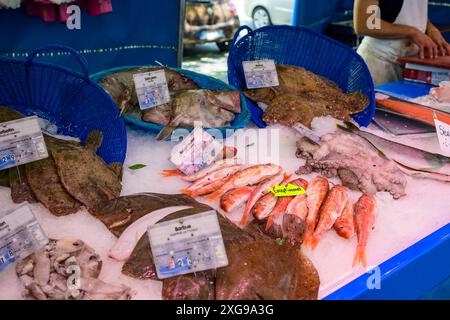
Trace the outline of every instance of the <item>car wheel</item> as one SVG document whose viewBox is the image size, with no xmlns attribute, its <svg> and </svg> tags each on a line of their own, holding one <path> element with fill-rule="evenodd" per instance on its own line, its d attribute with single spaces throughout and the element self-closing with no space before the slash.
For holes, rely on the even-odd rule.
<svg viewBox="0 0 450 320">
<path fill-rule="evenodd" d="M 216 44 L 219 49 L 221 52 L 225 52 L 229 51 L 230 45 L 230 41 L 226 41 L 224 42 L 217 42 Z"/>
<path fill-rule="evenodd" d="M 262 27 L 272 25 L 272 24 L 269 12 L 263 7 L 259 6 L 254 9 L 252 15 L 253 25 L 256 29 Z"/>
</svg>

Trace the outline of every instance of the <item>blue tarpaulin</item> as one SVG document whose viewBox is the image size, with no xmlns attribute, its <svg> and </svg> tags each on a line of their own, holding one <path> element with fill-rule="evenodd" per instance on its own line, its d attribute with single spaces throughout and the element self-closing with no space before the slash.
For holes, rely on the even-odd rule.
<svg viewBox="0 0 450 320">
<path fill-rule="evenodd" d="M 65 23 L 57 22 L 47 23 L 36 17 L 27 16 L 24 8 L 13 10 L 0 10 L 0 54 L 24 59 L 30 52 L 39 47 L 46 44 L 56 43 L 75 48 L 88 60 L 91 73 L 110 68 L 123 65 L 133 65 L 154 64 L 156 60 L 166 65 L 175 67 L 180 64 L 179 47 L 180 16 L 183 0 L 164 1 L 152 0 L 112 0 L 113 12 L 95 17 L 91 16 L 82 10 L 81 21 L 81 30 L 69 30 Z M 76 62 L 63 55 L 54 54 L 50 57 L 42 57 L 38 60 L 61 64 L 75 69 L 79 68 Z"/>
</svg>

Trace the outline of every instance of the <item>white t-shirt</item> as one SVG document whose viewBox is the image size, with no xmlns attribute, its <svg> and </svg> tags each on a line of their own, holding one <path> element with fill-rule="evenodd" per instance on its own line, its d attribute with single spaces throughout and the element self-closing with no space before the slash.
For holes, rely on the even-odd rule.
<svg viewBox="0 0 450 320">
<path fill-rule="evenodd" d="M 394 6 L 397 8 L 401 8 L 393 24 L 401 24 L 415 27 L 424 32 L 426 31 L 428 20 L 428 0 L 380 0 L 381 14 L 383 18 L 383 10 L 388 10 L 393 9 L 388 6 Z M 361 45 L 361 49 L 369 50 L 383 58 L 395 62 L 399 56 L 405 56 L 417 54 L 418 50 L 417 46 L 413 45 L 406 39 L 399 39 L 393 40 L 379 39 L 367 36 L 366 35 Z"/>
</svg>

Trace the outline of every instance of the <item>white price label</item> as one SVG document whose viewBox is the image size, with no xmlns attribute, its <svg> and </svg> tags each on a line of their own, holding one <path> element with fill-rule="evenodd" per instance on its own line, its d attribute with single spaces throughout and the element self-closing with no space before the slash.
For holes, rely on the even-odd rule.
<svg viewBox="0 0 450 320">
<path fill-rule="evenodd" d="M 249 89 L 255 89 L 260 88 L 277 86 L 279 85 L 279 81 L 275 63 L 274 60 L 258 60 L 254 61 L 244 61 L 243 66 L 247 87 Z"/>
<path fill-rule="evenodd" d="M 195 127 L 195 129 L 181 142 L 172 149 L 170 160 L 177 168 L 187 175 L 195 173 L 212 163 L 222 151 L 223 147 L 222 143 L 217 140 L 200 127 Z"/>
<path fill-rule="evenodd" d="M 228 261 L 219 223 L 216 211 L 212 210 L 207 212 L 197 214 L 178 219 L 163 222 L 153 225 L 148 228 L 148 234 L 158 277 L 159 279 L 163 279 L 180 275 L 224 267 L 228 265 Z"/>
<path fill-rule="evenodd" d="M 36 116 L 33 116 L 22 119 L 0 123 L 0 170 L 6 169 L 28 163 L 40 160 L 48 157 L 48 153 L 38 119 Z"/>
<path fill-rule="evenodd" d="M 445 154 L 450 155 L 450 125 L 438 120 L 435 115 L 435 119 L 434 119 L 441 150 L 445 153 Z"/>
<path fill-rule="evenodd" d="M 164 70 L 158 70 L 145 73 L 136 74 L 132 75 L 134 80 L 139 103 L 141 111 L 147 109 L 170 102 L 170 95 Z"/>
<path fill-rule="evenodd" d="M 28 205 L 25 204 L 14 210 L 0 215 L 0 271 L 6 268 L 6 267 L 17 259 L 22 259 L 39 250 L 48 243 L 48 239 Z"/>
</svg>

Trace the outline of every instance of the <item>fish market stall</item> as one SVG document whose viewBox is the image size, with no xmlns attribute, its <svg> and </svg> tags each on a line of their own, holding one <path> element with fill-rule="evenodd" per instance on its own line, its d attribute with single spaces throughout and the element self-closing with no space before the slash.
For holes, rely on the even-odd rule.
<svg viewBox="0 0 450 320">
<path fill-rule="evenodd" d="M 350 49 L 307 30 L 283 26 L 251 30 L 232 46 L 229 61 L 230 85 L 198 73 L 162 66 L 116 67 L 89 77 L 85 60 L 73 49 L 57 46 L 79 60 L 85 74 L 34 61 L 38 52 L 54 50 L 55 46 L 41 48 L 25 61 L 0 59 L 0 76 L 0 115 L 0 205 L 0 283 L 9 289 L 0 292 L 0 299 L 101 300 L 154 299 L 179 300 L 292 300 L 418 297 L 450 276 L 448 255 L 450 215 L 446 198 L 450 191 L 450 158 L 445 156 L 435 130 L 392 117 L 387 120 L 376 109 L 375 91 L 366 64 Z M 284 40 L 265 54 L 266 43 L 294 37 L 299 50 L 286 52 Z M 381 127 L 399 131 L 421 131 L 414 135 L 393 135 Z M 343 61 L 330 59 L 324 52 L 339 54 Z M 321 59 L 309 59 L 300 48 L 311 56 L 322 51 Z M 418 281 L 413 277 L 419 272 L 425 275 Z M 430 264 L 435 269 L 426 276 Z"/>
<path fill-rule="evenodd" d="M 445 199 L 450 190 L 450 185 L 430 180 L 407 178 L 408 185 L 406 189 L 407 196 L 399 200 L 393 200 L 388 193 L 378 193 L 376 198 L 378 207 L 375 228 L 371 234 L 367 249 L 368 268 L 379 265 L 449 223 L 448 203 L 435 199 Z M 66 238 L 81 239 L 94 248 L 101 257 L 104 264 L 100 279 L 119 285 L 125 284 L 137 292 L 136 299 L 161 299 L 161 282 L 150 280 L 135 280 L 120 273 L 123 263 L 114 261 L 107 256 L 116 239 L 101 222 L 84 210 L 74 215 L 63 217 L 56 217 L 38 203 L 31 206 L 41 225 L 50 238 Z M 128 130 L 128 153 L 124 171 L 122 196 L 145 192 L 152 192 L 172 194 L 186 187 L 188 183 L 182 181 L 176 177 L 161 179 L 160 172 L 169 167 L 170 152 L 175 143 L 162 143 L 154 141 L 151 136 L 143 135 L 141 131 Z M 321 283 L 319 297 L 323 298 L 365 273 L 365 269 L 361 267 L 352 268 L 352 263 L 356 245 L 356 239 L 344 240 L 334 233 L 329 231 L 315 250 L 304 249 L 305 254 L 311 259 L 319 272 Z M 280 163 L 287 172 L 294 172 L 299 166 L 299 162 L 291 157 L 296 151 L 296 142 L 299 138 L 293 131 L 282 129 L 280 137 L 284 143 L 280 145 Z M 15 274 L 14 268 L 10 268 L 0 274 L 0 282 L 8 286 L 10 290 L 0 292 L 0 299 L 21 299 L 22 286 Z M 0 197 L 3 208 L 8 209 L 18 206 L 11 202 L 9 189 L 1 188 Z M 139 170 L 127 169 L 137 163 L 147 165 Z M 351 192 L 350 197 L 356 200 L 358 196 L 357 192 Z M 154 218 L 155 223 L 165 212 L 160 212 Z M 234 217 L 235 222 L 241 218 L 237 212 Z M 245 130 L 236 135 L 245 135 Z M 312 176 L 306 176 L 305 179 L 310 180 Z M 238 154 L 246 151 L 238 150 Z M 263 131 L 272 129 L 258 129 Z"/>
</svg>

